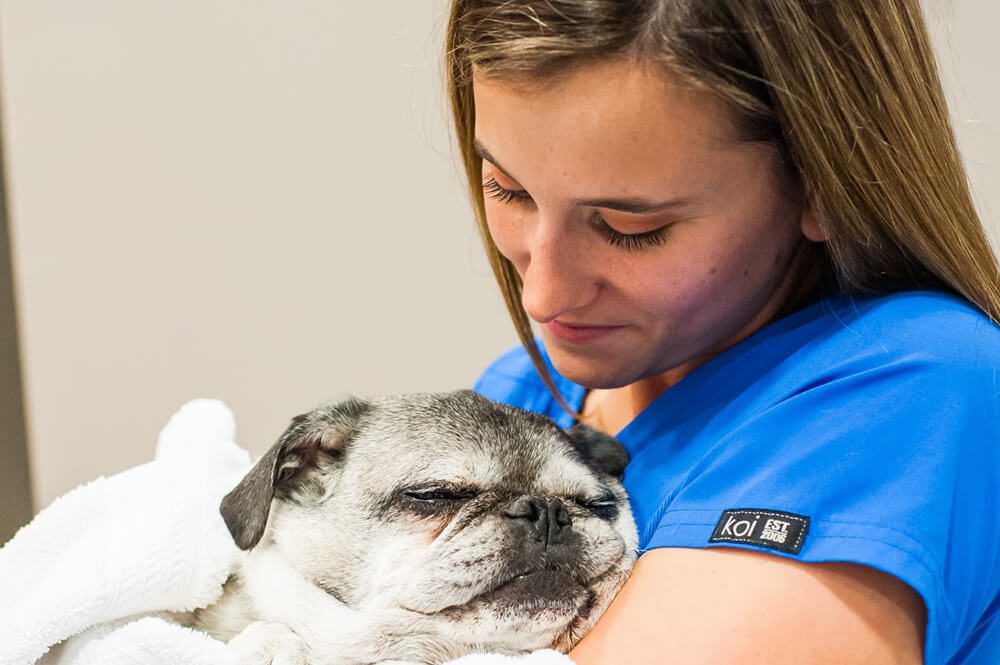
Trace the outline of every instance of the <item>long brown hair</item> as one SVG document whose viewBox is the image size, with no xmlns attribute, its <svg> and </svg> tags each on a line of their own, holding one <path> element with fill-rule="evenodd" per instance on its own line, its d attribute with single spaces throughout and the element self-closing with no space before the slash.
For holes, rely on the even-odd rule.
<svg viewBox="0 0 1000 665">
<path fill-rule="evenodd" d="M 456 134 L 487 255 L 520 338 L 551 389 L 556 392 L 535 345 L 529 319 L 521 304 L 521 282 L 514 268 L 491 241 L 485 219 L 480 158 L 475 154 L 475 115 L 472 75 L 515 82 L 546 82 L 589 62 L 627 57 L 659 65 L 693 85 L 710 90 L 731 111 L 747 140 L 770 142 L 781 152 L 818 216 L 826 236 L 826 260 L 844 293 L 884 293 L 915 288 L 939 289 L 960 295 L 995 321 L 1000 321 L 1000 270 L 975 209 L 955 140 L 919 0 L 539 0 L 453 0 L 447 30 L 446 58 L 449 92 Z"/>
</svg>

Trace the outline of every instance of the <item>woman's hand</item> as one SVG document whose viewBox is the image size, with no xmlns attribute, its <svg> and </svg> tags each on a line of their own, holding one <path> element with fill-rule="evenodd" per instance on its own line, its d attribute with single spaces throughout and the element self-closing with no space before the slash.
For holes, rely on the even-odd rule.
<svg viewBox="0 0 1000 665">
<path fill-rule="evenodd" d="M 866 663 L 921 664 L 926 614 L 920 595 L 897 578 L 865 566 L 843 563 L 808 564 L 752 551 L 716 548 L 708 549 L 663 548 L 641 555 L 630 579 L 597 625 L 569 655 L 580 665 L 667 663 L 801 665 Z"/>
</svg>

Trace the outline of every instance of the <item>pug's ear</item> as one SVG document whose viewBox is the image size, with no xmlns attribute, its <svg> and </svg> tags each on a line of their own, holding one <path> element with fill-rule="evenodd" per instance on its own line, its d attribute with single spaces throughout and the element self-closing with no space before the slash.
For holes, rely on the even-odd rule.
<svg viewBox="0 0 1000 665">
<path fill-rule="evenodd" d="M 587 465 L 599 472 L 620 479 L 629 460 L 629 456 L 623 445 L 612 436 L 583 424 L 577 424 L 566 431 L 571 443 Z"/>
<path fill-rule="evenodd" d="M 357 430 L 362 416 L 370 409 L 370 403 L 351 398 L 342 402 L 329 404 L 293 418 L 289 426 L 274 445 L 260 458 L 238 485 L 221 500 L 220 510 L 227 527 L 236 544 L 243 550 L 249 550 L 259 542 L 265 530 L 272 500 L 277 492 L 301 486 L 309 472 L 329 465 L 341 456 L 345 446 Z"/>
</svg>

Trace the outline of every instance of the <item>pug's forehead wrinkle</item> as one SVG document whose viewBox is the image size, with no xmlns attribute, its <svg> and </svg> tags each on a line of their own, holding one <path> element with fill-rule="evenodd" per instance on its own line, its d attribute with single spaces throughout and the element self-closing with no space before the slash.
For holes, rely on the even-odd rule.
<svg viewBox="0 0 1000 665">
<path fill-rule="evenodd" d="M 449 393 L 429 393 L 384 398 L 374 402 L 385 412 L 389 421 L 406 429 L 431 435 L 436 433 L 460 439 L 474 439 L 484 433 L 496 433 L 510 440 L 527 438 L 536 439 L 553 430 L 557 430 L 551 422 L 542 416 L 488 400 L 475 392 L 466 390 Z"/>
<path fill-rule="evenodd" d="M 464 456 L 442 456 L 428 460 L 415 471 L 404 472 L 407 481 L 415 485 L 420 484 L 432 485 L 440 483 L 478 490 L 483 490 L 498 485 L 503 480 L 503 467 L 499 460 L 480 451 L 476 451 Z"/>
<path fill-rule="evenodd" d="M 380 451 L 378 455 L 356 455 L 347 460 L 348 472 L 359 484 L 374 488 L 383 493 L 409 487 L 440 485 L 473 489 L 478 491 L 499 483 L 503 476 L 503 463 L 493 455 L 473 445 L 465 446 L 468 450 L 462 454 L 455 454 L 455 444 L 430 448 L 409 445 L 404 449 L 391 450 L 389 441 L 382 441 L 380 437 L 367 436 L 359 445 L 368 445 Z"/>
<path fill-rule="evenodd" d="M 490 402 L 474 393 L 467 395 L 450 393 L 445 395 L 419 395 L 375 401 L 375 410 L 367 419 L 365 428 L 358 434 L 355 444 L 372 450 L 389 470 L 395 465 L 412 470 L 415 459 L 434 462 L 428 466 L 433 472 L 452 477 L 470 476 L 488 484 L 521 479 L 524 486 L 533 479 L 500 478 L 497 473 L 535 471 L 547 458 L 573 456 L 572 446 L 558 428 L 543 417 Z"/>
<path fill-rule="evenodd" d="M 580 461 L 569 455 L 550 457 L 544 461 L 538 471 L 538 482 L 541 487 L 552 488 L 557 488 L 559 495 L 575 497 L 596 497 L 607 492 L 609 488 L 592 470 Z"/>
</svg>

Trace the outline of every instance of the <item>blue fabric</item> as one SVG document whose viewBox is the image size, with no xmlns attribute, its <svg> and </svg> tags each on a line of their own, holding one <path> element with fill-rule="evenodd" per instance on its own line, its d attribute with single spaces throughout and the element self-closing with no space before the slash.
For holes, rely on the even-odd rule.
<svg viewBox="0 0 1000 665">
<path fill-rule="evenodd" d="M 1000 330 L 976 309 L 956 298 L 932 292 L 910 292 L 872 298 L 835 297 L 818 302 L 768 326 L 690 373 L 635 418 L 618 436 L 632 457 L 623 480 L 632 500 L 643 551 L 661 547 L 707 547 L 723 510 L 769 509 L 809 516 L 812 521 L 800 553 L 796 557 L 746 544 L 729 544 L 808 562 L 846 561 L 870 566 L 898 577 L 921 594 L 928 611 L 925 663 L 1000 664 L 1000 432 L 996 405 L 1000 394 Z M 565 427 L 572 423 L 545 388 L 524 350 L 515 349 L 490 366 L 475 388 L 487 397 L 551 416 Z M 579 410 L 586 390 L 553 374 L 568 404 Z"/>
</svg>

